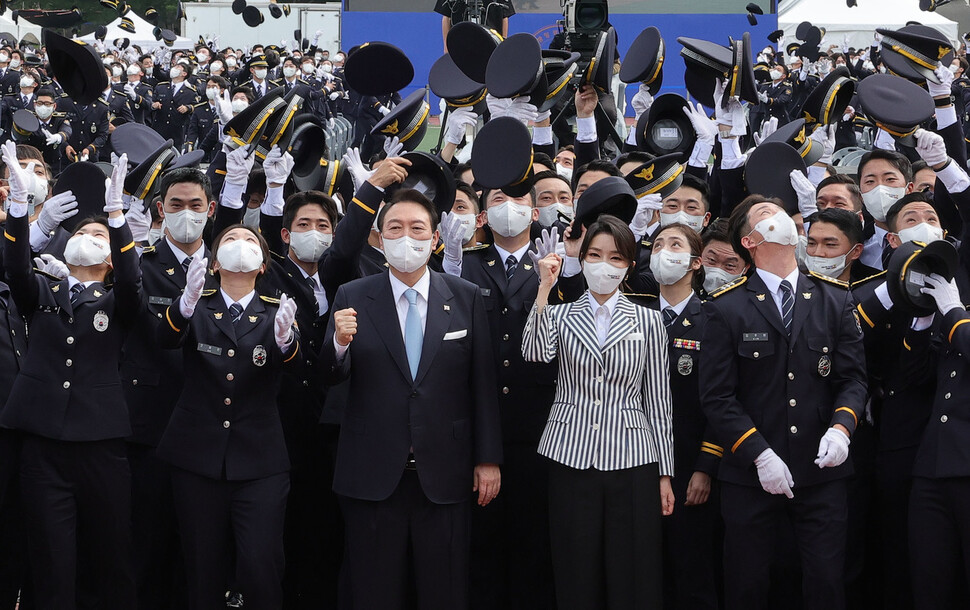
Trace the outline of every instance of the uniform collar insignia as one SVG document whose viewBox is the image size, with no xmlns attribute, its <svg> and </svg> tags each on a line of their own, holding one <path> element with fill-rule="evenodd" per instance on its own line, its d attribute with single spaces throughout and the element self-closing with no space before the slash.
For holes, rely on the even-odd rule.
<svg viewBox="0 0 970 610">
<path fill-rule="evenodd" d="M 96 298 L 100 298 L 102 295 L 102 293 L 100 291 L 96 290 L 95 289 L 93 293 Z"/>
<path fill-rule="evenodd" d="M 257 320 L 258 319 L 257 316 L 253 315 L 251 316 L 248 317 L 248 318 L 251 323 L 255 323 Z"/>
<path fill-rule="evenodd" d="M 496 261 L 494 260 L 489 260 L 491 261 L 487 261 L 487 265 L 491 267 L 495 265 Z"/>
<path fill-rule="evenodd" d="M 760 294 L 756 295 L 756 297 L 758 300 L 759 301 L 764 301 L 766 296 L 765 294 Z"/>
<path fill-rule="evenodd" d="M 689 327 L 691 326 L 691 322 L 686 318 L 684 318 L 682 322 L 682 325 L 685 327 Z"/>
<path fill-rule="evenodd" d="M 165 270 L 165 273 L 169 275 L 170 276 L 174 275 L 174 268 L 170 268 Z"/>
<path fill-rule="evenodd" d="M 804 292 L 806 293 L 802 293 L 803 298 L 807 300 L 811 299 L 812 293 L 808 292 Z"/>
<path fill-rule="evenodd" d="M 223 313 L 221 312 L 215 312 L 214 315 L 215 319 L 220 320 L 222 319 L 223 315 Z"/>
</svg>

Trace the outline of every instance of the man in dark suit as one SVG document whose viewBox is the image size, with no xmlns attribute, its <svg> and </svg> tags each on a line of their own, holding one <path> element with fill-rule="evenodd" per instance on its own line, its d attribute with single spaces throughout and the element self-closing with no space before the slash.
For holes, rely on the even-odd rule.
<svg viewBox="0 0 970 610">
<path fill-rule="evenodd" d="M 164 139 L 172 139 L 175 147 L 180 150 L 184 140 L 186 128 L 194 105 L 200 101 L 198 93 L 194 86 L 185 81 L 187 73 L 187 65 L 177 64 L 170 70 L 171 82 L 159 82 L 154 91 L 152 107 L 153 111 L 152 126 Z"/>
<path fill-rule="evenodd" d="M 73 133 L 70 121 L 65 113 L 56 111 L 56 100 L 55 93 L 49 88 L 38 89 L 34 105 L 34 112 L 39 121 L 41 130 L 39 134 L 32 137 L 33 144 L 42 151 L 45 162 L 50 166 L 52 174 L 57 175 L 61 170 L 64 164 L 63 148 Z"/>
<path fill-rule="evenodd" d="M 0 51 L 0 95 L 6 95 L 14 93 L 18 91 L 21 72 L 10 67 L 10 52 L 7 48 Z"/>
<path fill-rule="evenodd" d="M 91 103 L 83 106 L 72 103 L 70 107 L 74 109 L 74 115 L 68 113 L 74 131 L 69 138 L 65 150 L 65 154 L 67 162 L 82 160 L 96 161 L 101 150 L 107 146 L 109 133 L 109 109 L 103 97 L 99 97 Z"/>
<path fill-rule="evenodd" d="M 848 458 L 850 438 L 864 413 L 867 386 L 862 332 L 847 285 L 825 276 L 799 274 L 795 257 L 797 232 L 793 221 L 780 206 L 752 195 L 733 211 L 730 224 L 734 248 L 757 269 L 749 278 L 741 278 L 714 292 L 707 308 L 699 384 L 703 408 L 714 431 L 726 450 L 720 469 L 722 512 L 725 523 L 725 595 L 728 608 L 766 608 L 778 525 L 791 524 L 802 563 L 804 609 L 845 608 L 843 580 L 847 515 L 846 479 L 852 471 Z"/>
<path fill-rule="evenodd" d="M 341 429 L 334 483 L 345 513 L 353 604 L 357 608 L 404 609 L 410 569 L 423 608 L 449 610 L 468 607 L 468 528 L 471 491 L 478 491 L 478 504 L 485 505 L 497 495 L 500 483 L 501 436 L 487 315 L 478 287 L 463 280 L 429 271 L 427 263 L 437 239 L 435 207 L 427 198 L 412 189 L 398 192 L 380 213 L 378 223 L 390 271 L 352 282 L 338 289 L 320 360 L 320 370 L 330 383 L 350 379 L 349 398 Z M 380 371 L 380 383 L 375 383 L 374 371 Z"/>
<path fill-rule="evenodd" d="M 143 70 L 139 64 L 133 62 L 126 70 L 128 81 L 124 84 L 118 83 L 112 86 L 116 92 L 127 96 L 129 105 L 135 122 L 150 125 L 151 109 L 153 98 L 152 86 L 145 82 Z"/>
</svg>

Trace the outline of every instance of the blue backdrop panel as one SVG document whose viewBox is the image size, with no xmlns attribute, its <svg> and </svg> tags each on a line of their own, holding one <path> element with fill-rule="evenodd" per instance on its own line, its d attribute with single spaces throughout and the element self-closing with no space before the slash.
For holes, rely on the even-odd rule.
<svg viewBox="0 0 970 610">
<path fill-rule="evenodd" d="M 752 48 L 754 55 L 770 43 L 765 37 L 777 28 L 777 15 L 760 15 L 758 26 L 751 27 L 745 14 L 701 14 L 679 15 L 613 14 L 611 21 L 617 31 L 621 58 L 625 55 L 630 44 L 644 27 L 655 26 L 659 28 L 667 46 L 662 93 L 673 92 L 687 96 L 683 78 L 684 64 L 676 38 L 682 36 L 704 39 L 727 45 L 729 37 L 739 38 L 746 31 L 751 32 Z M 402 97 L 426 84 L 430 68 L 443 52 L 440 15 L 432 12 L 412 13 L 396 12 L 392 13 L 344 11 L 342 15 L 342 46 L 344 50 L 367 41 L 381 40 L 397 45 L 409 55 L 415 67 L 415 78 L 411 85 L 401 92 Z M 536 35 L 545 49 L 549 43 L 558 30 L 557 22 L 562 16 L 558 14 L 532 14 L 520 13 L 510 19 L 510 33 L 527 32 Z M 627 87 L 627 116 L 634 115 L 629 102 L 638 89 L 634 84 Z M 438 113 L 438 99 L 432 94 L 432 113 Z"/>
</svg>

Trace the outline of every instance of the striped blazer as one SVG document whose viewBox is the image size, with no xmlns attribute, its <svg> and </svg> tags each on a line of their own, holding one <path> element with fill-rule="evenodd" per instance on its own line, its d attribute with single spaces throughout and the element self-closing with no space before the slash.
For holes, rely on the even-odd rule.
<svg viewBox="0 0 970 610">
<path fill-rule="evenodd" d="M 545 307 L 540 315 L 534 305 L 524 329 L 522 351 L 526 361 L 550 362 L 558 356 L 559 365 L 556 397 L 539 443 L 538 453 L 575 469 L 618 470 L 658 461 L 660 475 L 674 476 L 672 406 L 669 376 L 667 336 L 660 313 L 634 304 L 621 294 L 614 311 L 606 340 L 601 349 L 597 338 L 593 314 L 587 293 L 576 302 Z"/>
</svg>

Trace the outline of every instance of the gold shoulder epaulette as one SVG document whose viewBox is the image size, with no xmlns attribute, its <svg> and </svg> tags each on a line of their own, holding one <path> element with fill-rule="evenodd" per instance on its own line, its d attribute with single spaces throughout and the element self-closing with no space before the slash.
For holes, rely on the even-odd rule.
<svg viewBox="0 0 970 610">
<path fill-rule="evenodd" d="M 876 279 L 881 278 L 887 274 L 887 270 L 884 270 L 865 278 L 850 283 L 850 289 L 853 289 L 864 284 Z"/>
<path fill-rule="evenodd" d="M 743 276 L 725 284 L 713 292 L 709 294 L 710 298 L 714 299 L 744 284 L 748 280 L 747 276 Z"/>
<path fill-rule="evenodd" d="M 260 299 L 265 302 L 278 305 L 280 302 L 280 300 L 276 298 L 268 297 L 269 296 L 260 295 Z"/>
<path fill-rule="evenodd" d="M 815 278 L 847 290 L 849 289 L 850 285 L 849 283 L 812 271 L 810 271 L 809 275 Z"/>
<path fill-rule="evenodd" d="M 35 274 L 45 277 L 50 280 L 57 282 L 61 281 L 62 279 L 47 272 L 34 268 Z"/>
<path fill-rule="evenodd" d="M 202 295 L 203 296 L 211 296 L 217 293 L 219 291 L 216 289 L 206 289 L 208 290 L 203 290 Z"/>
<path fill-rule="evenodd" d="M 655 299 L 659 296 L 655 294 L 643 293 L 632 293 L 624 292 L 623 295 L 628 298 L 634 297 L 637 298 L 644 298 Z"/>
<path fill-rule="evenodd" d="M 478 245 L 468 246 L 463 248 L 463 253 L 473 252 L 478 251 L 484 250 L 490 247 L 490 244 L 476 244 Z"/>
<path fill-rule="evenodd" d="M 142 254 L 150 254 L 156 252 L 156 247 L 154 246 L 147 246 L 142 250 Z"/>
</svg>

